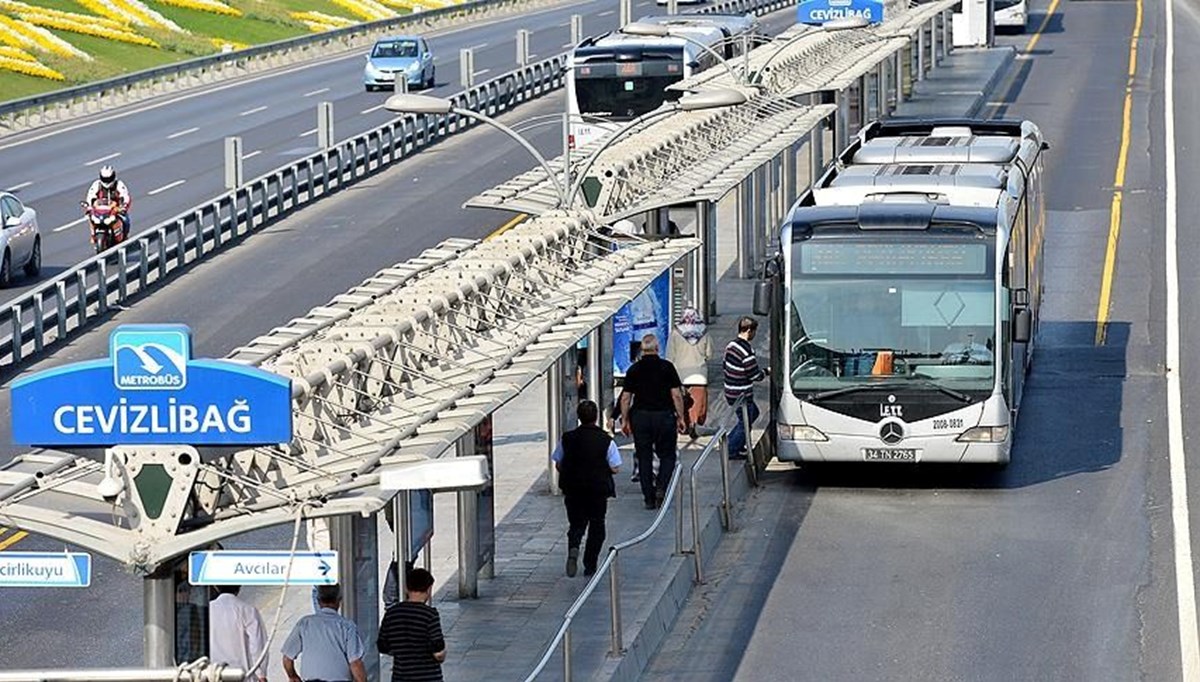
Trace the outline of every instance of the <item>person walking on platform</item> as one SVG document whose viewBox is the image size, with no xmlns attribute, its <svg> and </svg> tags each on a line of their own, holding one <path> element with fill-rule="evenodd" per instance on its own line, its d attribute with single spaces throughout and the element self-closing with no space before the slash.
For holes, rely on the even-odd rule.
<svg viewBox="0 0 1200 682">
<path fill-rule="evenodd" d="M 266 682 L 267 658 L 262 655 L 267 643 L 266 629 L 259 611 L 251 604 L 239 598 L 240 585 L 221 585 L 216 588 L 218 595 L 209 604 L 209 639 L 210 661 L 247 671 L 246 682 Z M 249 669 L 258 662 L 261 656 L 262 660 L 254 670 Z"/>
<path fill-rule="evenodd" d="M 446 657 L 446 646 L 437 609 L 428 604 L 434 580 L 429 571 L 418 568 L 407 571 L 405 583 L 405 600 L 390 606 L 383 617 L 376 643 L 380 653 L 393 657 L 392 682 L 442 682 L 443 676 L 441 667 Z"/>
<path fill-rule="evenodd" d="M 367 682 L 367 677 L 364 662 L 365 648 L 355 623 L 339 614 L 342 599 L 339 585 L 321 585 L 316 588 L 319 612 L 301 617 L 282 646 L 283 666 L 290 682 Z M 303 654 L 300 664 L 304 676 L 297 672 L 296 661 Z"/>
<path fill-rule="evenodd" d="M 623 433 L 633 436 L 643 495 L 646 509 L 654 509 L 661 505 L 676 464 L 678 435 L 687 431 L 687 425 L 681 381 L 674 365 L 659 356 L 658 338 L 648 333 L 642 340 L 642 357 L 627 369 L 620 403 Z M 659 460 L 659 470 L 654 474 L 653 463 L 655 454 Z"/>
<path fill-rule="evenodd" d="M 707 334 L 706 325 L 696 308 L 689 306 L 683 310 L 679 321 L 673 329 L 668 345 L 670 361 L 675 365 L 682 380 L 685 393 L 685 406 L 688 412 L 688 432 L 693 440 L 698 437 L 696 427 L 705 424 L 707 416 L 707 405 L 708 361 L 712 354 L 710 340 Z"/>
<path fill-rule="evenodd" d="M 758 323 L 753 317 L 743 316 L 738 320 L 738 335 L 728 343 L 725 349 L 723 361 L 724 381 L 724 396 L 729 405 L 734 406 L 741 397 L 746 396 L 746 411 L 737 409 L 737 423 L 729 435 L 728 445 L 730 459 L 745 459 L 747 455 L 747 447 L 749 430 L 760 414 L 753 396 L 753 384 L 763 379 L 767 373 L 759 365 L 751 342 L 756 334 Z"/>
<path fill-rule="evenodd" d="M 613 475 L 619 471 L 621 460 L 619 451 L 611 436 L 598 426 L 598 408 L 595 402 L 583 399 L 577 407 L 578 427 L 564 433 L 551 456 L 559 473 L 559 485 L 563 493 L 568 521 L 568 555 L 566 567 L 566 575 L 574 578 L 578 569 L 579 548 L 586 531 L 587 540 L 583 556 L 584 575 L 594 575 L 606 535 L 605 522 L 608 498 L 616 496 Z"/>
</svg>

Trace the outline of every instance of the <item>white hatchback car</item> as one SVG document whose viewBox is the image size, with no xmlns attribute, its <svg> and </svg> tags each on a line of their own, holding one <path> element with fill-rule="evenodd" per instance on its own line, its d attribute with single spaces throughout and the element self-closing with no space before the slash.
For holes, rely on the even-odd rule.
<svg viewBox="0 0 1200 682">
<path fill-rule="evenodd" d="M 36 277 L 41 271 L 41 239 L 35 210 L 26 206 L 13 194 L 6 192 L 0 192 L 0 247 L 3 251 L 3 257 L 0 263 L 0 287 L 7 287 L 12 281 L 14 267 L 20 267 L 28 277 Z"/>
</svg>

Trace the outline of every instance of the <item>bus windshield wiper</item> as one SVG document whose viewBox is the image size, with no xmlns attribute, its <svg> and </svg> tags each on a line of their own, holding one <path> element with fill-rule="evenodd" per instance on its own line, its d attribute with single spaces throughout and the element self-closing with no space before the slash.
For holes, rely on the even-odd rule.
<svg viewBox="0 0 1200 682">
<path fill-rule="evenodd" d="M 915 385 L 936 390 L 943 394 L 965 403 L 971 402 L 971 398 L 964 393 L 947 387 L 929 379 L 911 379 L 898 381 L 887 381 L 842 387 L 821 392 L 808 396 L 809 401 L 820 401 L 839 396 L 861 391 L 887 389 L 909 388 Z"/>
</svg>

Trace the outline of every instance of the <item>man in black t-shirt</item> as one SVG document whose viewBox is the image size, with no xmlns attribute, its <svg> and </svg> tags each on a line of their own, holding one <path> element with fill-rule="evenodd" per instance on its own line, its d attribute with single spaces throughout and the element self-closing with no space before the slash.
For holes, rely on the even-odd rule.
<svg viewBox="0 0 1200 682">
<path fill-rule="evenodd" d="M 388 608 L 383 618 L 377 640 L 377 646 L 381 654 L 393 656 L 392 682 L 442 682 L 443 678 L 441 666 L 446 656 L 446 647 L 437 609 L 427 605 L 434 580 L 430 572 L 419 568 L 407 572 L 405 584 L 405 600 Z"/>
<path fill-rule="evenodd" d="M 683 400 L 682 383 L 673 364 L 659 356 L 658 338 L 650 333 L 642 339 L 642 357 L 630 366 L 626 373 L 620 403 L 623 433 L 634 436 L 635 454 L 640 472 L 640 481 L 646 508 L 652 510 L 661 504 L 675 467 L 678 434 L 687 432 L 686 413 Z M 658 474 L 653 476 L 653 458 L 656 454 L 660 460 Z"/>
</svg>

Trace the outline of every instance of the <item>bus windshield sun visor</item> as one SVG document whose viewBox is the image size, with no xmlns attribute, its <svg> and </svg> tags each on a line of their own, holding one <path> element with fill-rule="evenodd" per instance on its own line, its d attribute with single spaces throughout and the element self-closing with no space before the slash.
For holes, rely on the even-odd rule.
<svg viewBox="0 0 1200 682">
<path fill-rule="evenodd" d="M 867 202 L 858 207 L 857 223 L 862 230 L 926 230 L 930 227 L 937 204 L 926 200 L 922 203 L 908 201 L 904 202 L 886 201 Z"/>
</svg>

